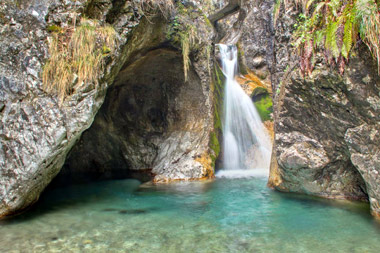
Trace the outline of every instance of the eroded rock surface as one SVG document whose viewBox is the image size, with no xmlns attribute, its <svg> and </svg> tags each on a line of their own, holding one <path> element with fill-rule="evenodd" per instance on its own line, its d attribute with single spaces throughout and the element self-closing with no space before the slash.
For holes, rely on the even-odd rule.
<svg viewBox="0 0 380 253">
<path fill-rule="evenodd" d="M 380 175 L 379 177 L 380 169 L 380 123 L 370 125 L 364 124 L 354 128 L 348 129 L 345 136 L 345 139 L 349 147 L 351 160 L 362 176 L 365 182 L 367 191 L 371 205 L 371 208 L 374 215 L 380 216 Z"/>
<path fill-rule="evenodd" d="M 106 99 L 91 128 L 83 134 L 79 144 L 72 150 L 63 173 L 71 173 L 74 178 L 81 172 L 85 177 L 98 176 L 105 176 L 104 173 L 121 175 L 141 171 L 151 170 L 156 176 L 156 180 L 193 179 L 205 177 L 209 173 L 203 165 L 196 160 L 208 152 L 209 131 L 212 127 L 211 109 L 208 105 L 208 94 L 203 93 L 201 81 L 193 68 L 190 72 L 186 83 L 183 74 L 182 55 L 178 51 L 171 49 L 156 49 L 141 57 L 119 73 L 114 84 L 108 91 Z"/>
<path fill-rule="evenodd" d="M 373 212 L 378 212 L 379 191 L 377 186 L 379 165 L 376 157 L 378 152 L 377 148 L 378 140 L 375 136 L 378 130 L 378 123 L 380 119 L 380 108 L 378 104 L 380 100 L 380 79 L 378 75 L 376 66 L 367 48 L 363 45 L 359 45 L 357 56 L 352 58 L 343 76 L 339 75 L 335 69 L 330 69 L 324 65 L 317 65 L 311 76 L 304 78 L 296 69 L 290 72 L 289 78 L 283 80 L 278 97 L 276 101 L 275 128 L 276 132 L 274 154 L 275 160 L 272 164 L 272 173 L 269 184 L 282 191 L 298 192 L 332 198 L 366 199 L 368 193 Z"/>
<path fill-rule="evenodd" d="M 83 131 L 90 127 L 96 114 L 103 103 L 108 88 L 113 82 L 122 67 L 134 63 L 148 52 L 153 44 L 164 43 L 175 51 L 176 61 L 180 59 L 180 49 L 177 44 L 170 46 L 171 41 L 166 38 L 165 30 L 171 17 L 167 18 L 162 26 L 155 25 L 152 21 L 155 15 L 150 16 L 150 20 L 143 18 L 146 30 L 132 34 L 140 24 L 143 15 L 134 1 L 113 1 L 109 0 L 73 1 L 46 0 L 42 1 L 7 1 L 0 2 L 0 118 L 1 122 L 0 129 L 0 217 L 14 214 L 28 207 L 37 200 L 43 190 L 59 172 L 66 159 L 67 154 L 79 139 Z M 116 29 L 116 46 L 105 59 L 104 72 L 98 73 L 98 84 L 87 83 L 77 88 L 60 104 L 56 95 L 45 92 L 43 88 L 40 74 L 48 56 L 49 27 L 67 28 L 78 22 L 83 15 L 96 20 L 103 24 L 108 23 Z M 174 129 L 160 145 L 167 148 L 171 139 L 182 137 L 181 145 L 174 146 L 181 152 L 191 148 L 196 150 L 188 153 L 192 160 L 172 167 L 157 158 L 157 174 L 162 174 L 164 178 L 176 175 L 180 178 L 204 176 L 205 167 L 210 171 L 209 162 L 208 137 L 214 126 L 200 119 L 212 111 L 212 94 L 209 88 L 209 67 L 206 54 L 200 50 L 198 54 L 191 52 L 192 70 L 191 81 L 186 85 L 193 84 L 198 88 L 196 95 L 202 95 L 202 107 L 196 115 L 190 115 L 193 111 L 185 111 L 182 117 L 196 119 L 193 125 L 205 123 L 202 129 L 190 126 L 189 121 L 179 121 L 189 124 L 179 127 L 183 132 L 176 135 Z M 198 17 L 193 19 L 204 40 L 200 43 L 211 42 L 213 34 L 201 11 L 196 11 Z M 193 93 L 184 93 L 180 88 L 178 97 L 170 95 L 178 110 L 188 107 L 189 96 Z M 160 111 L 150 110 L 145 116 L 156 122 L 159 128 L 174 125 L 160 120 Z M 140 86 L 134 86 L 142 89 L 137 93 L 144 93 L 144 89 L 148 89 L 147 82 Z M 195 143 L 186 140 L 195 136 L 202 140 Z M 182 177 L 181 170 L 188 171 L 194 169 L 198 173 L 182 172 L 187 175 Z M 155 82 L 160 87 L 167 87 L 168 83 L 163 84 Z M 173 175 L 163 170 L 177 170 Z M 135 132 L 144 130 L 142 125 L 136 124 L 140 129 Z M 133 151 L 129 151 L 124 155 L 134 155 Z M 175 81 L 174 86 L 184 88 Z M 159 108 L 164 111 L 173 108 L 167 105 L 167 109 Z M 175 72 L 179 77 L 184 72 Z M 152 30 L 163 26 L 163 30 Z M 171 150 L 173 159 L 177 156 Z M 138 100 L 134 105 L 138 105 L 142 101 Z M 181 65 L 172 68 L 179 70 Z M 120 105 L 124 106 L 127 101 L 123 101 Z M 200 160 L 196 155 L 203 155 Z M 180 115 L 181 111 L 172 114 Z M 150 150 L 149 146 L 142 149 Z M 153 129 L 144 129 L 148 132 Z M 135 121 L 130 118 L 128 122 Z"/>
<path fill-rule="evenodd" d="M 109 66 L 104 73 L 98 75 L 104 78 L 100 86 L 90 88 L 86 85 L 78 90 L 61 105 L 59 105 L 56 97 L 46 93 L 43 89 L 40 74 L 45 61 L 48 56 L 47 29 L 48 24 L 44 21 L 50 10 L 57 16 L 62 17 L 60 22 L 64 25 L 71 21 L 72 16 L 66 14 L 75 13 L 84 6 L 69 1 L 65 4 L 60 4 L 60 10 L 56 9 L 58 1 L 3 1 L 0 5 L 1 38 L 0 65 L 0 93 L 0 118 L 1 122 L 0 131 L 0 217 L 17 212 L 27 207 L 38 199 L 39 195 L 59 171 L 64 162 L 67 153 L 83 131 L 91 125 L 92 121 L 104 98 L 104 90 L 112 76 L 110 75 L 111 69 L 119 55 L 119 50 L 115 52 L 109 60 Z"/>
</svg>

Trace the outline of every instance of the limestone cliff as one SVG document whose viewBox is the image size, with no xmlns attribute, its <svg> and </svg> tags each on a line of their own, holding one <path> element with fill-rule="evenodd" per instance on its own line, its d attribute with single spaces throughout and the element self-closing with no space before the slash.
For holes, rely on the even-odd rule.
<svg viewBox="0 0 380 253">
<path fill-rule="evenodd" d="M 110 167 L 121 170 L 153 169 L 157 180 L 201 178 L 212 174 L 209 143 L 213 125 L 213 110 L 209 68 L 213 66 L 208 56 L 211 51 L 199 49 L 208 48 L 213 36 L 213 30 L 208 23 L 202 10 L 208 8 L 201 3 L 188 1 L 186 5 L 176 6 L 169 13 L 161 14 L 154 8 L 141 9 L 141 1 L 113 1 L 109 0 L 69 1 L 57 0 L 13 1 L 8 0 L 0 2 L 0 121 L 0 217 L 20 212 L 36 201 L 43 190 L 60 171 L 70 150 L 79 140 L 79 145 L 71 153 L 71 157 L 77 157 L 77 162 L 67 162 L 69 173 L 101 173 L 100 177 L 107 178 L 107 172 Z M 41 72 L 50 56 L 49 45 L 53 39 L 53 34 L 57 33 L 62 47 L 67 46 L 69 38 L 80 24 L 82 16 L 87 16 L 89 29 L 96 30 L 95 24 L 112 26 L 116 32 L 114 46 L 103 45 L 101 71 L 95 73 L 95 80 L 76 84 L 79 75 L 73 75 L 73 84 L 61 102 L 55 91 L 48 91 L 42 83 Z M 192 15 L 193 34 L 198 39 L 197 48 L 191 44 L 184 53 L 180 41 L 174 39 L 176 31 L 173 25 L 179 25 L 175 18 L 181 15 Z M 188 81 L 184 80 L 183 63 L 188 67 Z M 91 126 L 96 117 L 93 127 L 81 138 L 82 133 Z M 101 113 L 97 114 L 106 97 Z M 70 171 L 70 168 L 79 168 L 78 171 Z"/>
<path fill-rule="evenodd" d="M 292 29 L 298 11 L 293 7 L 282 13 L 276 27 L 276 35 L 274 51 L 273 86 L 276 90 L 275 97 L 275 142 L 272 159 L 270 185 L 281 191 L 298 192 L 330 198 L 342 198 L 366 200 L 368 195 L 372 210 L 375 214 L 379 212 L 379 197 L 378 184 L 380 168 L 378 164 L 379 156 L 377 147 L 380 143 L 376 136 L 380 114 L 380 80 L 375 63 L 366 46 L 358 42 L 356 49 L 347 66 L 343 75 L 334 67 L 329 67 L 325 62 L 323 57 L 317 58 L 317 64 L 311 75 L 305 77 L 300 73 L 295 56 L 289 43 Z"/>
</svg>

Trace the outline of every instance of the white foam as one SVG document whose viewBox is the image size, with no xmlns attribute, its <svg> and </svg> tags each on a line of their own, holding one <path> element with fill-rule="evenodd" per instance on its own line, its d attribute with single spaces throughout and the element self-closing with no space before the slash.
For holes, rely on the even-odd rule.
<svg viewBox="0 0 380 253">
<path fill-rule="evenodd" d="M 249 178 L 254 177 L 263 178 L 267 178 L 269 175 L 269 170 L 264 168 L 257 168 L 253 169 L 246 169 L 238 170 L 240 169 L 232 170 L 219 170 L 216 174 L 215 176 L 218 178 Z"/>
</svg>

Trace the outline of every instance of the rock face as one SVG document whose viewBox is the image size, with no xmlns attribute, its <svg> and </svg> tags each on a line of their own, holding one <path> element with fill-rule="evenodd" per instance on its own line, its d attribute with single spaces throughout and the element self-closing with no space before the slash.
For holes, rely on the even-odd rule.
<svg viewBox="0 0 380 253">
<path fill-rule="evenodd" d="M 352 57 L 342 77 L 334 68 L 328 68 L 321 57 L 311 76 L 303 77 L 292 63 L 291 47 L 286 48 L 282 42 L 288 40 L 289 36 L 284 33 L 276 36 L 275 59 L 280 59 L 274 62 L 274 82 L 273 86 L 277 88 L 278 94 L 275 100 L 275 141 L 269 185 L 281 191 L 305 193 L 330 198 L 342 198 L 366 200 L 368 195 L 373 213 L 379 213 L 379 195 L 378 184 L 380 167 L 378 163 L 379 157 L 378 147 L 379 139 L 375 136 L 379 129 L 380 111 L 380 79 L 377 71 L 377 67 L 365 45 L 358 44 L 357 53 Z M 282 27 L 291 26 L 294 21 L 290 10 L 287 15 L 282 16 L 278 26 Z M 289 71 L 283 76 L 286 65 Z M 288 60 L 281 62 L 281 57 Z"/>
<path fill-rule="evenodd" d="M 379 114 L 379 78 L 376 65 L 365 46 L 359 45 L 357 56 L 352 59 L 343 76 L 336 71 L 327 67 L 322 58 L 317 60 L 318 64 L 311 77 L 304 78 L 298 71 L 296 64 L 298 60 L 291 46 L 291 34 L 299 12 L 292 4 L 288 4 L 286 12 L 282 8 L 279 20 L 275 24 L 272 20 L 273 1 L 259 1 L 255 3 L 243 1 L 246 7 L 243 11 L 220 22 L 219 31 L 225 41 L 238 34 L 239 38 L 238 43 L 241 61 L 240 67 L 241 71 L 252 70 L 265 82 L 271 81 L 275 106 L 275 133 L 276 133 L 269 185 L 281 191 L 296 192 L 331 198 L 344 198 L 365 200 L 369 199 L 374 213 L 379 213 L 378 173 L 380 169 L 378 162 L 378 139 L 375 134 L 378 130 Z"/>
<path fill-rule="evenodd" d="M 165 37 L 165 30 L 169 23 L 162 16 L 158 25 L 145 20 L 145 31 L 135 32 L 142 19 L 141 13 L 133 1 L 94 0 L 90 1 L 61 1 L 55 0 L 33 1 L 7 1 L 0 2 L 0 118 L 1 122 L 0 129 L 0 217 L 14 214 L 28 207 L 37 200 L 40 194 L 61 169 L 69 152 L 81 137 L 82 132 L 90 127 L 107 94 L 111 95 L 98 118 L 109 116 L 107 119 L 95 121 L 94 128 L 105 122 L 110 126 L 117 125 L 110 134 L 120 133 L 130 138 L 125 143 L 114 138 L 106 141 L 126 144 L 123 148 L 122 158 L 128 161 L 128 169 L 154 168 L 157 179 L 201 177 L 211 173 L 209 158 L 209 135 L 213 128 L 213 118 L 205 119 L 208 115 L 212 115 L 212 94 L 208 86 L 210 80 L 206 54 L 202 52 L 191 53 L 192 68 L 190 69 L 189 82 L 183 82 L 180 59 L 180 50 Z M 98 86 L 88 82 L 77 88 L 60 104 L 55 94 L 50 94 L 44 91 L 40 75 L 44 64 L 48 57 L 48 27 L 58 26 L 63 28 L 73 26 L 84 14 L 89 18 L 113 25 L 117 33 L 117 45 L 105 59 L 104 71 L 98 74 Z M 212 41 L 213 32 L 201 14 L 195 19 L 205 41 Z M 162 75 L 148 68 L 147 58 L 160 64 L 161 57 L 173 76 Z M 155 144 L 159 146 L 158 151 L 138 161 L 135 157 L 124 158 L 128 155 L 144 154 L 149 151 L 156 150 Z M 144 75 L 146 71 L 151 73 L 145 77 L 134 77 L 133 69 Z M 138 128 L 129 132 L 125 123 L 131 123 Z M 146 91 L 145 96 L 155 93 L 156 97 L 150 101 L 143 95 Z M 86 152 L 87 157 L 95 153 L 95 148 Z M 162 158 L 167 154 L 171 159 L 166 163 Z M 176 67 L 169 67 L 170 59 L 176 63 Z M 135 117 L 135 113 L 145 112 L 141 118 Z M 109 143 L 99 143 L 95 144 L 104 145 L 105 149 L 109 147 Z M 112 89 L 107 92 L 107 88 L 114 84 L 115 77 L 117 77 Z M 110 118 L 123 124 L 109 122 Z M 156 156 L 155 162 L 151 164 L 152 156 Z M 167 89 L 168 94 L 164 94 L 161 88 Z M 160 27 L 164 28 L 158 32 L 153 30 Z M 155 138 L 161 133 L 166 137 Z M 188 109 L 196 103 L 196 109 Z M 121 116 L 129 117 L 124 122 Z M 143 138 L 148 138 L 145 147 Z M 131 84 L 124 88 L 123 84 Z M 119 88 L 122 92 L 117 94 Z M 126 127 L 125 131 L 120 127 Z"/>
<path fill-rule="evenodd" d="M 195 71 L 191 69 L 187 82 L 184 81 L 182 59 L 180 52 L 170 49 L 156 49 L 149 52 L 132 63 L 119 73 L 112 87 L 108 90 L 105 102 L 97 115 L 93 124 L 89 130 L 84 133 L 78 145 L 72 150 L 62 174 L 70 173 L 74 179 L 78 177 L 78 173 L 86 178 L 97 177 L 105 177 L 108 173 L 110 177 L 121 176 L 141 170 L 149 170 L 156 175 L 156 180 L 190 179 L 206 177 L 210 172 L 202 164 L 193 161 L 208 153 L 208 129 L 212 129 L 211 112 L 208 93 L 203 93 L 202 83 Z"/>
<path fill-rule="evenodd" d="M 365 182 L 368 195 L 371 206 L 372 213 L 377 216 L 380 216 L 380 175 L 379 177 L 380 169 L 380 124 L 368 125 L 366 123 L 355 128 L 348 129 L 345 136 L 346 143 L 348 144 L 350 152 L 350 157 L 353 164 L 361 174 Z"/>
<path fill-rule="evenodd" d="M 43 91 L 39 74 L 47 56 L 48 49 L 45 17 L 54 5 L 55 1 L 21 1 L 16 4 L 12 1 L 4 1 L 0 4 L 1 14 L 1 20 L 0 85 L 0 109 L 0 118 L 1 122 L 0 131 L 0 217 L 22 210 L 37 200 L 41 192 L 58 172 L 63 164 L 67 153 L 83 131 L 90 126 L 94 116 L 103 101 L 104 93 L 100 87 L 106 87 L 109 76 L 109 71 L 103 74 L 105 78 L 101 86 L 92 90 L 78 89 L 74 95 L 66 100 L 62 106 L 58 105 L 57 99 Z M 71 3 L 66 5 L 62 5 L 60 11 L 64 13 L 69 10 L 74 14 L 79 7 Z M 62 14 L 62 23 L 67 22 L 71 18 Z M 117 52 L 112 61 L 112 65 L 117 57 Z"/>
<path fill-rule="evenodd" d="M 211 175 L 219 147 L 216 130 L 221 128 L 220 117 L 222 98 L 221 73 L 217 73 L 212 82 L 210 71 L 214 69 L 210 57 L 211 45 L 215 35 L 212 27 L 205 17 L 210 14 L 210 7 L 203 0 L 182 1 L 183 6 L 168 14 L 147 13 L 150 18 L 145 18 L 136 1 L 93 0 L 89 1 L 49 0 L 18 1 L 4 0 L 0 5 L 0 217 L 14 214 L 23 210 L 38 200 L 39 195 L 64 166 L 59 178 L 63 181 L 83 181 L 97 179 L 128 177 L 146 173 L 157 181 L 197 179 Z M 267 84 L 271 79 L 275 106 L 275 140 L 269 184 L 281 191 L 297 192 L 332 198 L 369 199 L 373 213 L 380 215 L 380 150 L 380 79 L 367 47 L 358 45 L 356 56 L 351 59 L 343 76 L 333 69 L 327 68 L 321 58 L 311 76 L 305 78 L 298 72 L 290 44 L 291 31 L 298 11 L 290 5 L 274 26 L 272 19 L 273 1 L 231 0 L 235 9 L 228 11 L 229 17 L 217 23 L 219 36 L 223 43 L 238 42 L 241 72 L 252 70 Z M 98 85 L 90 82 L 75 88 L 60 104 L 56 95 L 44 91 L 40 74 L 49 55 L 49 27 L 71 28 L 84 15 L 103 24 L 112 25 L 116 31 L 116 45 L 104 59 L 103 71 L 97 74 Z M 187 34 L 178 34 L 178 21 L 181 15 L 190 15 L 189 29 L 196 34 L 197 47 L 190 45 L 189 54 L 181 52 L 185 44 L 177 40 Z M 188 56 L 190 60 L 186 81 L 183 73 Z"/>
<path fill-rule="evenodd" d="M 244 22 L 241 27 L 241 34 L 238 45 L 241 50 L 239 57 L 241 62 L 240 66 L 243 73 L 249 70 L 254 71 L 257 76 L 263 81 L 270 83 L 270 76 L 273 58 L 273 52 L 274 34 L 272 17 L 273 7 L 273 1 L 267 0 L 263 0 L 259 1 L 255 1 L 251 3 L 253 6 L 247 14 Z"/>
</svg>

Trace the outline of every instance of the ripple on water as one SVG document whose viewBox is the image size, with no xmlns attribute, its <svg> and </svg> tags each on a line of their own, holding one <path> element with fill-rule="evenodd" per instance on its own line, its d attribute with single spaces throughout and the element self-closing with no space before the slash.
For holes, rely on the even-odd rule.
<svg viewBox="0 0 380 253">
<path fill-rule="evenodd" d="M 140 185 L 136 180 L 121 180 L 55 189 L 41 197 L 40 203 L 31 211 L 14 219 L 0 222 L 0 252 L 50 252 L 54 251 L 69 252 L 248 252 L 380 252 L 380 227 L 369 214 L 368 205 L 356 202 L 324 200 L 295 195 L 282 194 L 266 188 L 266 180 L 262 178 L 253 178 L 233 179 L 219 178 L 214 181 L 202 182 L 182 182 L 166 185 Z"/>
</svg>

